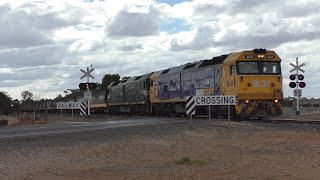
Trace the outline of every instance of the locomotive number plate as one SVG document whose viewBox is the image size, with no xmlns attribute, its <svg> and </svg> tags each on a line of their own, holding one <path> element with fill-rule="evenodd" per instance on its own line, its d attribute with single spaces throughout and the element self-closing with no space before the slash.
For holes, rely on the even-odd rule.
<svg viewBox="0 0 320 180">
<path fill-rule="evenodd" d="M 258 80 L 254 80 L 253 83 L 253 87 L 262 88 L 266 87 L 270 87 L 270 81 L 268 80 L 260 80 L 262 81 Z"/>
</svg>

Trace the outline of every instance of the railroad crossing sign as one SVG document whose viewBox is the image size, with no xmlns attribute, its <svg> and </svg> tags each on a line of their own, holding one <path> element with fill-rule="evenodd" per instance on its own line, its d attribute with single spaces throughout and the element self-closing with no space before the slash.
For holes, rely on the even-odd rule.
<svg viewBox="0 0 320 180">
<path fill-rule="evenodd" d="M 92 64 L 90 68 L 88 66 L 86 71 L 82 69 L 80 71 L 84 73 L 84 75 L 80 78 L 81 80 L 86 77 L 87 77 L 87 92 L 84 92 L 84 99 L 88 100 L 87 101 L 87 115 L 90 115 L 90 101 L 92 98 L 92 92 L 90 92 L 89 87 L 90 83 L 89 82 L 89 78 L 90 78 L 94 79 L 95 77 L 94 76 L 89 73 L 91 73 L 95 70 L 94 69 L 92 66 Z"/>
<path fill-rule="evenodd" d="M 92 79 L 96 78 L 89 73 L 92 73 L 94 70 L 94 68 L 93 68 L 89 70 L 88 66 L 87 68 L 87 71 L 86 71 L 82 69 L 80 71 L 84 73 L 84 75 L 80 78 L 81 80 L 86 77 L 89 79 L 90 76 Z"/>
<path fill-rule="evenodd" d="M 306 72 L 302 69 L 300 68 L 306 64 L 304 63 L 303 63 L 299 65 L 297 65 L 299 64 L 295 65 L 291 63 L 289 64 L 294 67 L 291 71 L 290 69 L 290 73 L 292 73 L 292 72 L 297 70 L 302 72 L 302 73 Z"/>
<path fill-rule="evenodd" d="M 301 81 L 305 78 L 304 77 L 301 73 L 300 75 L 299 72 L 300 70 L 303 74 L 305 72 L 301 67 L 305 65 L 305 63 L 299 64 L 298 60 L 298 56 L 296 59 L 296 65 L 295 65 L 291 63 L 289 64 L 294 68 L 289 71 L 291 73 L 295 71 L 297 73 L 295 74 L 291 74 L 289 79 L 293 81 L 289 83 L 289 87 L 293 88 L 297 88 L 295 89 L 294 90 L 294 96 L 297 96 L 297 108 L 296 115 L 300 115 L 299 110 L 299 100 L 302 95 L 302 90 L 298 88 L 305 88 L 306 84 L 307 83 Z"/>
</svg>

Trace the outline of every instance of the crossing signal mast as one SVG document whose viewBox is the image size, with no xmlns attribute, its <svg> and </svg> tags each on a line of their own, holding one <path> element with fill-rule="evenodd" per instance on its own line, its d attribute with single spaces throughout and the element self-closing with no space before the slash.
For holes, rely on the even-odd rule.
<svg viewBox="0 0 320 180">
<path fill-rule="evenodd" d="M 96 83 L 91 83 L 89 82 L 89 78 L 90 78 L 94 79 L 95 77 L 94 76 L 89 73 L 91 73 L 95 70 L 94 69 L 91 64 L 91 67 L 87 67 L 86 71 L 82 69 L 80 71 L 85 74 L 80 78 L 81 80 L 85 78 L 85 77 L 87 78 L 87 82 L 85 83 L 81 83 L 79 84 L 79 88 L 83 90 L 88 90 L 84 92 L 84 99 L 87 99 L 87 103 L 88 109 L 87 115 L 90 115 L 90 101 L 92 97 L 92 91 L 89 90 L 98 88 Z"/>
<path fill-rule="evenodd" d="M 289 77 L 292 82 L 289 83 L 289 87 L 294 88 L 294 96 L 298 97 L 297 98 L 297 108 L 296 115 L 299 115 L 299 100 L 302 95 L 302 90 L 298 88 L 305 88 L 307 83 L 303 82 L 304 78 L 304 75 L 299 73 L 300 70 L 303 74 L 305 71 L 300 68 L 306 64 L 304 63 L 303 63 L 299 65 L 298 58 L 296 58 L 296 65 L 295 65 L 291 63 L 289 64 L 294 67 L 290 72 L 291 73 L 295 71 L 297 73 L 295 74 L 291 74 L 290 77 Z"/>
</svg>

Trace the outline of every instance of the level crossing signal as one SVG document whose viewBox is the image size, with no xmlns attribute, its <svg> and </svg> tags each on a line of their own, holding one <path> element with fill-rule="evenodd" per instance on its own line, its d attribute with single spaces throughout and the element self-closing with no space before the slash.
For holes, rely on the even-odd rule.
<svg viewBox="0 0 320 180">
<path fill-rule="evenodd" d="M 289 76 L 290 80 L 294 81 L 289 83 L 289 87 L 294 88 L 296 88 L 297 85 L 297 83 L 300 88 L 305 88 L 306 84 L 305 82 L 301 82 L 302 79 L 303 81 L 304 77 L 302 74 L 296 75 L 297 74 L 293 74 Z M 301 81 L 299 82 L 300 81 L 295 81 L 297 79 Z"/>
<path fill-rule="evenodd" d="M 86 90 L 88 86 L 89 89 L 96 89 L 97 88 L 97 84 L 95 83 L 81 83 L 80 82 L 79 87 L 81 90 Z"/>
</svg>

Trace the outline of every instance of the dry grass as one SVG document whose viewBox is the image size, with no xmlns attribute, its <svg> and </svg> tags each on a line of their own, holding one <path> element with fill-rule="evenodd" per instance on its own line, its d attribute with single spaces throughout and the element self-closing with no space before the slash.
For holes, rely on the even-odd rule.
<svg viewBox="0 0 320 180">
<path fill-rule="evenodd" d="M 199 160 L 191 160 L 191 159 L 187 157 L 184 157 L 179 160 L 175 161 L 176 164 L 181 165 L 194 165 L 199 166 L 209 164 L 207 161 Z"/>
</svg>

